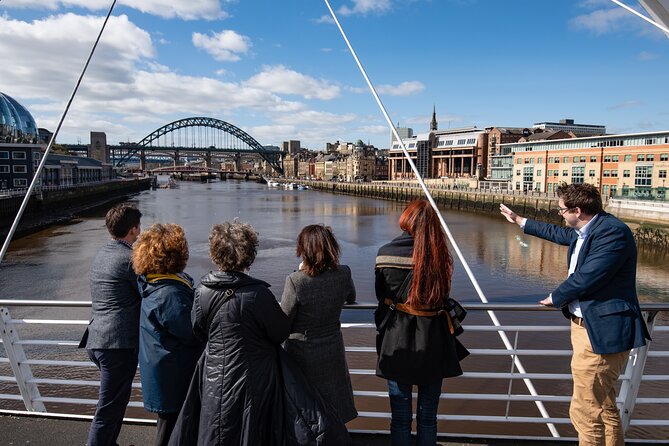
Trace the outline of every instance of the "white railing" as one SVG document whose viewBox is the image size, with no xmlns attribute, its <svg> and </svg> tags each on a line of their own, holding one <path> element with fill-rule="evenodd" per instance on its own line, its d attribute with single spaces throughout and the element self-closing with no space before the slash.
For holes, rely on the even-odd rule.
<svg viewBox="0 0 669 446">
<path fill-rule="evenodd" d="M 569 372 L 569 324 L 559 313 L 532 304 L 465 304 L 470 312 L 462 339 L 472 355 L 463 361 L 464 375 L 443 381 L 447 392 L 440 396 L 445 401 L 438 416 L 441 436 L 531 439 L 551 439 L 547 424 L 557 425 L 562 440 L 574 440 L 575 435 L 567 414 L 571 390 L 571 376 Z M 90 417 L 96 403 L 97 371 L 84 352 L 77 349 L 78 340 L 24 339 L 18 333 L 37 327 L 42 333 L 67 327 L 77 338 L 88 321 L 80 319 L 60 319 L 12 318 L 8 308 L 21 312 L 18 307 L 45 308 L 89 308 L 90 301 L 40 301 L 0 300 L 0 327 L 6 356 L 0 358 L 0 370 L 11 370 L 11 375 L 0 375 L 0 412 L 15 413 L 17 404 L 23 403 L 25 411 L 55 414 L 65 406 L 89 406 L 74 412 Z M 669 375 L 665 374 L 669 363 L 669 326 L 660 324 L 658 314 L 669 315 L 669 304 L 643 304 L 642 309 L 654 340 L 649 346 L 632 351 L 625 370 L 620 377 L 620 389 L 617 401 L 628 441 L 664 442 L 669 436 Z M 342 323 L 345 337 L 356 331 L 356 345 L 363 339 L 366 345 L 346 346 L 349 363 L 363 367 L 350 369 L 359 417 L 349 425 L 352 432 L 387 433 L 389 417 L 385 381 L 375 377 L 374 325 L 370 323 Z M 486 323 L 486 310 L 494 310 L 511 320 L 499 328 Z M 493 332 L 504 330 L 514 341 L 513 350 L 504 349 Z M 532 379 L 539 392 L 536 396 L 525 393 L 521 385 L 523 379 Z M 368 314 L 375 306 L 358 304 L 345 307 L 347 311 L 364 311 Z M 520 373 L 515 369 L 513 358 L 523 357 L 528 372 Z M 541 416 L 534 404 L 538 401 L 545 403 L 550 417 Z M 552 339 L 557 348 L 546 348 L 540 337 Z M 29 357 L 27 350 L 36 348 L 42 351 L 38 358 Z M 141 408 L 142 402 L 133 397 L 128 407 Z M 529 314 L 540 323 L 526 324 Z"/>
</svg>

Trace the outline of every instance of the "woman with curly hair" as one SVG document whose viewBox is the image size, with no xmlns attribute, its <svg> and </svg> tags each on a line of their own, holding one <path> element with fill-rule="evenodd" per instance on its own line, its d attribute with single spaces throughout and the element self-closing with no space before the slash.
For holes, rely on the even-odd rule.
<svg viewBox="0 0 669 446">
<path fill-rule="evenodd" d="M 442 310 L 450 292 L 453 263 L 437 213 L 426 200 L 415 200 L 409 204 L 400 216 L 399 223 L 402 234 L 379 249 L 376 260 L 376 295 L 379 302 L 375 315 L 377 330 L 377 375 L 388 380 L 389 395 L 391 407 L 391 441 L 393 446 L 408 446 L 411 441 L 412 401 L 412 387 L 417 384 L 418 394 L 416 416 L 417 446 L 435 446 L 437 437 L 437 414 L 443 378 L 461 375 L 462 371 L 458 361 L 469 354 L 450 331 L 448 320 Z"/>
<path fill-rule="evenodd" d="M 186 394 L 190 380 L 203 347 L 203 343 L 195 338 L 190 319 L 193 302 L 193 281 L 184 271 L 189 255 L 187 242 L 182 227 L 175 224 L 155 224 L 141 234 L 133 249 L 132 265 L 138 277 L 139 292 L 142 298 L 140 320 L 140 339 L 139 360 L 143 399 L 145 410 L 158 414 L 158 427 L 155 446 L 167 445 Z"/>
</svg>

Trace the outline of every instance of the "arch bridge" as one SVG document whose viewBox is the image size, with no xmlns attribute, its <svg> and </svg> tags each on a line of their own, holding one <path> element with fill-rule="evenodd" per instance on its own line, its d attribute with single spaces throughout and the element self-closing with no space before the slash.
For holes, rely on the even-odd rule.
<svg viewBox="0 0 669 446">
<path fill-rule="evenodd" d="M 114 149 L 115 160 L 114 167 L 120 167 L 126 164 L 130 159 L 139 158 L 142 169 L 145 161 L 147 152 L 156 154 L 173 153 L 176 164 L 180 156 L 185 155 L 197 156 L 205 159 L 206 165 L 210 167 L 212 156 L 232 156 L 238 164 L 243 154 L 256 154 L 266 161 L 277 173 L 283 174 L 281 159 L 281 149 L 263 146 L 249 134 L 232 124 L 218 119 L 205 117 L 191 117 L 172 122 L 152 132 L 137 143 L 122 143 Z"/>
</svg>

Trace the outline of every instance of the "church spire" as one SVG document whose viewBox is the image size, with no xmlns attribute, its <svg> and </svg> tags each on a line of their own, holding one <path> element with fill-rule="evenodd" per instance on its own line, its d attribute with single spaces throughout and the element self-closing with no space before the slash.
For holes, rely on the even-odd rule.
<svg viewBox="0 0 669 446">
<path fill-rule="evenodd" d="M 433 110 L 432 119 L 430 125 L 430 131 L 436 131 L 438 128 L 438 126 L 436 118 L 436 105 L 433 105 Z"/>
</svg>

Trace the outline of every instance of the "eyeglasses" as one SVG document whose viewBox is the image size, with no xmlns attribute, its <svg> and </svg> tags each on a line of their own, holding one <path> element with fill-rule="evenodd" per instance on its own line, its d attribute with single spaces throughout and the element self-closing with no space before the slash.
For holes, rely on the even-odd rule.
<svg viewBox="0 0 669 446">
<path fill-rule="evenodd" d="M 562 215 L 567 211 L 573 208 L 566 207 L 564 208 L 558 208 L 558 214 L 561 215 Z"/>
</svg>

